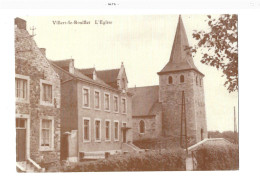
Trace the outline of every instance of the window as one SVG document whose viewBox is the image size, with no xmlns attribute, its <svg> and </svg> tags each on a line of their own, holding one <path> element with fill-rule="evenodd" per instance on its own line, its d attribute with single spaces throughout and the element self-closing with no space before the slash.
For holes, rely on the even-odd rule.
<svg viewBox="0 0 260 180">
<path fill-rule="evenodd" d="M 126 114 L 126 98 L 122 98 L 122 113 L 125 114 Z"/>
<path fill-rule="evenodd" d="M 110 120 L 106 120 L 105 123 L 106 130 L 105 128 L 106 135 L 105 138 L 106 141 L 110 141 L 111 134 L 110 136 L 111 132 L 110 134 Z"/>
<path fill-rule="evenodd" d="M 172 76 L 169 76 L 168 79 L 168 84 L 172 84 L 173 83 L 173 79 Z"/>
<path fill-rule="evenodd" d="M 16 101 L 24 102 L 28 102 L 29 100 L 29 77 L 27 76 L 20 75 L 16 74 L 15 83 L 15 91 Z"/>
<path fill-rule="evenodd" d="M 196 76 L 196 85 L 198 85 L 198 76 Z"/>
<path fill-rule="evenodd" d="M 118 105 L 119 107 L 118 103 L 119 105 L 118 96 L 114 96 L 114 112 L 119 112 L 119 108 Z"/>
<path fill-rule="evenodd" d="M 86 87 L 83 87 L 83 107 L 88 108 L 90 108 L 90 89 Z"/>
<path fill-rule="evenodd" d="M 41 127 L 40 125 L 41 129 L 40 144 L 41 150 L 48 150 L 52 149 L 53 145 L 54 138 L 53 133 L 53 120 L 47 119 L 42 119 L 41 122 Z"/>
<path fill-rule="evenodd" d="M 145 133 L 145 124 L 143 120 L 141 120 L 139 124 L 140 133 Z"/>
<path fill-rule="evenodd" d="M 41 92 L 40 103 L 43 105 L 54 105 L 53 92 L 53 85 L 49 82 L 45 80 L 40 80 L 41 86 Z"/>
<path fill-rule="evenodd" d="M 202 79 L 200 79 L 200 86 L 202 86 Z"/>
<path fill-rule="evenodd" d="M 97 141 L 101 141 L 101 121 L 99 120 L 95 120 L 95 140 Z"/>
<path fill-rule="evenodd" d="M 115 141 L 118 141 L 119 139 L 119 123 L 120 122 L 116 121 L 114 123 L 114 130 L 115 136 L 114 137 Z"/>
<path fill-rule="evenodd" d="M 184 75 L 181 75 L 180 78 L 180 82 L 183 83 L 184 81 Z"/>
<path fill-rule="evenodd" d="M 16 128 L 19 129 L 25 129 L 26 127 L 26 119 L 22 118 L 16 118 Z"/>
<path fill-rule="evenodd" d="M 94 101 L 95 109 L 100 109 L 100 91 L 95 90 L 94 95 L 95 99 L 94 97 L 95 100 Z"/>
<path fill-rule="evenodd" d="M 15 81 L 16 85 L 15 83 L 16 87 L 16 98 L 26 99 L 27 97 L 27 80 L 18 78 L 15 79 L 16 83 Z"/>
<path fill-rule="evenodd" d="M 49 103 L 52 103 L 52 85 L 47 84 L 43 83 L 42 85 L 43 89 L 43 94 L 42 99 L 43 97 L 42 101 Z"/>
<path fill-rule="evenodd" d="M 90 141 L 90 119 L 89 118 L 85 118 L 83 121 L 84 125 L 83 127 L 84 127 L 83 132 L 84 134 L 83 133 L 85 143 L 86 141 Z"/>
<path fill-rule="evenodd" d="M 104 101 L 105 105 L 104 103 L 105 111 L 109 111 L 110 109 L 110 95 L 107 93 L 105 93 L 104 97 Z"/>
</svg>

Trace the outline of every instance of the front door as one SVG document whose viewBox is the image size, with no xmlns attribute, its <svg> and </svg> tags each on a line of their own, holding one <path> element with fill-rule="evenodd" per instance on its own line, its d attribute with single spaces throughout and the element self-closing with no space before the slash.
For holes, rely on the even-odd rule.
<svg viewBox="0 0 260 180">
<path fill-rule="evenodd" d="M 22 118 L 16 118 L 16 161 L 25 161 L 26 159 L 26 119 Z"/>
</svg>

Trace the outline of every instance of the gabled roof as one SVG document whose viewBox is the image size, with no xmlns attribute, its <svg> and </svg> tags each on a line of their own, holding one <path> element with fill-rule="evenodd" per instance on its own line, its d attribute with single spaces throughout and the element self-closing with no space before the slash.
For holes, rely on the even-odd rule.
<svg viewBox="0 0 260 180">
<path fill-rule="evenodd" d="M 73 62 L 73 59 L 72 59 L 68 59 L 64 60 L 56 60 L 54 61 L 50 60 L 50 62 L 55 64 L 63 69 L 67 71 L 69 70 L 69 66 L 72 60 Z"/>
<path fill-rule="evenodd" d="M 108 70 L 96 71 L 97 72 L 97 76 L 103 80 L 104 82 L 109 83 L 113 83 L 117 81 L 118 76 L 120 69 L 112 69 Z"/>
<path fill-rule="evenodd" d="M 173 44 L 169 61 L 166 65 L 158 74 L 161 74 L 169 72 L 185 70 L 189 70 L 192 69 L 202 74 L 196 67 L 194 64 L 192 56 L 188 49 L 189 45 L 186 33 L 182 19 L 180 14 Z"/>
<path fill-rule="evenodd" d="M 159 86 L 148 86 L 146 87 L 140 87 L 130 88 L 128 89 L 130 93 L 134 94 L 132 98 L 132 116 L 147 116 L 154 115 L 159 111 L 161 110 L 161 103 L 159 103 Z"/>
</svg>

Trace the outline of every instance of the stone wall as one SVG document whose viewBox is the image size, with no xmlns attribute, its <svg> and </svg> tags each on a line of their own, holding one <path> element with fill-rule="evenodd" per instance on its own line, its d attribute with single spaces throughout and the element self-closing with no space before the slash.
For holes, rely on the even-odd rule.
<svg viewBox="0 0 260 180">
<path fill-rule="evenodd" d="M 133 117 L 133 141 L 141 140 L 146 139 L 152 139 L 159 138 L 162 134 L 162 119 L 161 112 L 158 112 L 156 115 L 152 116 L 137 117 Z M 144 133 L 140 133 L 140 121 L 143 120 L 145 124 L 145 131 Z"/>
<path fill-rule="evenodd" d="M 29 88 L 30 94 L 28 103 L 22 103 L 16 102 L 16 114 L 28 114 L 30 118 L 30 157 L 39 164 L 44 163 L 59 163 L 60 157 L 60 80 L 58 75 L 53 69 L 44 55 L 43 55 L 33 39 L 25 29 L 15 28 L 15 73 L 22 75 L 29 76 L 30 80 Z M 54 121 L 54 146 L 53 150 L 47 151 L 40 151 L 40 120 L 47 117 L 51 117 Z M 54 104 L 50 106 L 41 105 L 40 100 L 40 92 L 41 94 L 40 81 L 45 80 L 53 84 L 53 94 Z"/>
<path fill-rule="evenodd" d="M 163 125 L 162 123 L 163 129 L 163 136 L 169 136 L 176 137 L 180 136 L 181 128 L 181 113 L 182 93 L 183 90 L 185 95 L 186 111 L 187 129 L 187 133 L 191 143 L 198 142 L 197 136 L 200 131 L 197 126 L 198 126 L 198 120 L 196 115 L 196 110 L 195 99 L 199 99 L 201 103 L 205 101 L 202 98 L 202 96 L 197 97 L 198 93 L 203 94 L 202 89 L 194 89 L 194 83 L 196 86 L 196 80 L 195 78 L 198 73 L 194 71 L 190 70 L 189 71 L 185 71 L 166 74 L 160 76 L 160 93 L 159 97 L 163 107 Z M 168 76 L 172 76 L 173 80 L 173 84 L 168 84 Z M 184 74 L 184 81 L 182 84 L 180 81 L 180 76 Z M 204 109 L 205 112 L 205 106 Z M 184 132 L 184 127 L 183 130 Z"/>
</svg>

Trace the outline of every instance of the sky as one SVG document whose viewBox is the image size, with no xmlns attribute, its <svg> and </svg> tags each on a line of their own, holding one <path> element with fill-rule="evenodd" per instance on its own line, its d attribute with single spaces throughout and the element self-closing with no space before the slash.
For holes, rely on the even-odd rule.
<svg viewBox="0 0 260 180">
<path fill-rule="evenodd" d="M 169 60 L 175 33 L 178 21 L 178 15 L 119 15 L 117 16 L 29 16 L 21 17 L 27 21 L 27 30 L 32 34 L 31 28 L 35 27 L 35 34 L 34 38 L 39 48 L 46 48 L 46 55 L 48 59 L 55 60 L 60 60 L 73 58 L 77 68 L 89 68 L 94 67 L 98 70 L 120 68 L 121 62 L 123 62 L 125 67 L 129 83 L 129 87 L 159 85 L 159 79 L 157 74 L 166 64 Z M 236 117 L 238 117 L 238 92 L 229 93 L 224 85 L 225 79 L 222 72 L 217 70 L 213 67 L 205 65 L 200 62 L 201 54 L 196 54 L 193 59 L 196 66 L 204 75 L 204 85 L 207 125 L 209 131 L 225 131 L 234 129 L 234 105 L 236 108 Z M 182 15 L 182 17 L 188 39 L 191 46 L 197 43 L 192 37 L 193 30 L 203 30 L 207 31 L 208 27 L 205 21 L 207 15 Z M 83 21 L 90 22 L 90 24 L 74 24 L 74 21 L 80 22 Z M 68 24 L 54 24 L 54 21 L 66 22 Z M 104 22 L 111 22 L 111 24 L 99 24 L 100 20 Z M 213 17 L 218 17 L 218 15 L 213 15 Z"/>
</svg>

